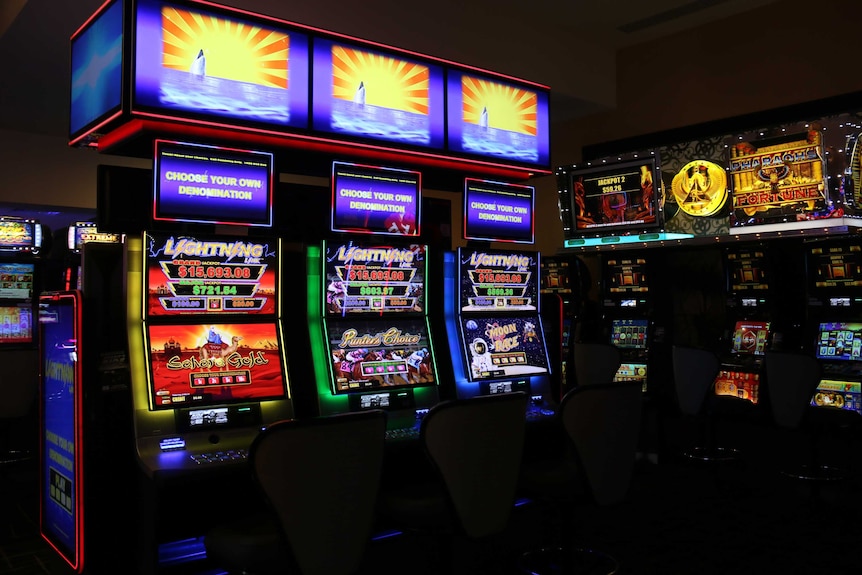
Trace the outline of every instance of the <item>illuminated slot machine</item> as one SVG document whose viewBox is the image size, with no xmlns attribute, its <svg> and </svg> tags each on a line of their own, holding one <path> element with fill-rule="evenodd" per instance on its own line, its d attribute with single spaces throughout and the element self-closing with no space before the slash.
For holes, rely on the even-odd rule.
<svg viewBox="0 0 862 575">
<path fill-rule="evenodd" d="M 817 337 L 815 343 L 815 356 L 821 361 L 822 371 L 824 376 L 811 400 L 812 406 L 844 410 L 862 414 L 862 384 L 860 380 L 862 376 L 862 322 L 823 322 L 819 324 Z"/>
<path fill-rule="evenodd" d="M 728 306 L 738 318 L 765 316 L 769 313 L 768 308 L 770 301 L 770 281 L 772 280 L 766 248 L 752 248 L 750 249 L 729 249 L 725 252 L 724 257 L 728 288 Z"/>
<path fill-rule="evenodd" d="M 156 140 L 154 157 L 152 226 L 141 234 L 127 237 L 125 251 L 126 317 L 135 456 L 143 476 L 139 496 L 144 504 L 139 561 L 148 569 L 156 570 L 171 557 L 174 542 L 199 537 L 212 522 L 239 511 L 247 502 L 247 455 L 249 446 L 263 427 L 294 416 L 283 333 L 281 241 L 265 235 L 272 222 L 272 153 Z M 177 492 L 193 493 L 196 501 L 220 501 L 218 506 L 202 506 L 191 513 L 185 505 L 177 505 Z M 193 192 L 205 188 L 206 195 Z"/>
<path fill-rule="evenodd" d="M 85 244 L 97 243 L 118 244 L 123 242 L 123 234 L 100 232 L 95 222 L 85 221 L 80 221 L 72 224 L 68 227 L 66 235 L 66 247 L 67 251 L 63 267 L 63 290 L 82 290 L 82 255 Z"/>
<path fill-rule="evenodd" d="M 606 257 L 603 264 L 603 305 L 610 320 L 610 342 L 620 350 L 621 364 L 613 381 L 640 381 L 644 392 L 648 392 L 649 348 L 653 328 L 650 316 L 650 285 L 647 258 L 629 254 L 614 254 Z"/>
<path fill-rule="evenodd" d="M 579 312 L 581 283 L 579 275 L 580 261 L 575 258 L 558 257 L 542 257 L 541 266 L 541 281 L 540 296 L 542 300 L 543 317 L 545 321 L 545 332 L 550 361 L 553 366 L 559 366 L 557 370 L 552 370 L 552 383 L 556 388 L 554 394 L 560 398 L 574 383 L 568 364 L 574 335 L 575 318 Z"/>
<path fill-rule="evenodd" d="M 445 316 L 455 379 L 455 394 L 460 398 L 518 391 L 525 391 L 531 398 L 526 415 L 528 420 L 541 419 L 554 415 L 559 399 L 552 391 L 550 383 L 550 365 L 540 308 L 540 253 L 514 249 L 510 250 L 490 249 L 490 241 L 533 243 L 533 214 L 534 187 L 467 179 L 465 183 L 464 236 L 470 243 L 445 257 L 444 293 L 446 310 Z"/>
<path fill-rule="evenodd" d="M 731 339 L 730 355 L 722 358 L 718 375 L 714 385 L 714 394 L 721 396 L 732 397 L 758 404 L 760 399 L 760 382 L 763 370 L 763 359 L 771 344 L 770 321 L 741 320 L 736 322 Z"/>
<path fill-rule="evenodd" d="M 813 318 L 845 318 L 858 316 L 862 307 L 862 245 L 857 240 L 856 241 L 830 242 L 810 247 L 806 255 L 808 302 L 809 315 Z"/>
<path fill-rule="evenodd" d="M 40 253 L 42 246 L 42 226 L 36 220 L 7 217 L 0 217 L 0 350 L 25 349 L 36 349 L 33 324 L 40 269 Z"/>
<path fill-rule="evenodd" d="M 319 245 L 309 246 L 307 253 L 308 294 L 308 326 L 311 343 L 319 414 L 324 415 L 373 409 L 387 410 L 387 438 L 394 439 L 417 437 L 422 416 L 439 401 L 436 353 L 427 315 L 428 269 L 428 247 L 418 243 L 421 197 L 421 173 L 414 171 L 339 162 L 334 162 L 332 168 L 332 236 Z"/>
</svg>

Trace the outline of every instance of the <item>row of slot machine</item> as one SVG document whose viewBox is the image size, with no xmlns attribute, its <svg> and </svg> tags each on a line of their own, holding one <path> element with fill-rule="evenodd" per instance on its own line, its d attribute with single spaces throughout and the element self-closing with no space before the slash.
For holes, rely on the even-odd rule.
<svg viewBox="0 0 862 575">
<path fill-rule="evenodd" d="M 153 203 L 142 230 L 118 229 L 122 242 L 82 244 L 78 288 L 44 293 L 39 299 L 44 396 L 42 403 L 42 534 L 79 573 L 84 568 L 85 538 L 94 562 L 109 562 L 135 545 L 141 572 L 158 572 L 191 552 L 181 541 L 199 542 L 203 528 L 242 508 L 247 489 L 230 487 L 244 479 L 249 446 L 260 430 L 278 420 L 377 409 L 388 411 L 387 441 L 417 438 L 422 417 L 440 400 L 525 390 L 532 399 L 525 418 L 539 421 L 553 416 L 556 403 L 539 299 L 540 261 L 538 252 L 490 248 L 494 240 L 514 246 L 533 242 L 533 187 L 466 177 L 463 197 L 466 247 L 438 253 L 421 236 L 421 172 L 398 168 L 333 161 L 330 181 L 329 228 L 323 240 L 290 245 L 272 232 L 272 158 L 270 154 L 157 139 L 149 189 Z M 134 541 L 112 528 L 104 501 L 143 502 L 124 511 L 136 520 Z M 214 198 L 196 193 L 201 173 L 211 182 L 232 182 L 249 190 Z M 260 201 L 251 211 L 244 203 Z"/>
<path fill-rule="evenodd" d="M 811 399 L 812 406 L 862 413 L 861 389 L 862 365 L 862 243 L 855 237 L 804 242 L 764 243 L 751 246 L 721 249 L 721 260 L 725 281 L 721 336 L 707 345 L 719 353 L 720 370 L 714 386 L 715 394 L 762 406 L 763 402 L 764 357 L 768 350 L 790 350 L 814 355 L 822 364 L 822 382 Z M 541 292 L 546 301 L 544 319 L 560 328 L 559 378 L 563 391 L 577 384 L 572 366 L 572 344 L 576 341 L 592 341 L 612 344 L 620 349 L 622 362 L 614 380 L 621 381 L 640 381 L 647 397 L 670 392 L 664 385 L 670 374 L 670 348 L 677 337 L 673 317 L 688 312 L 670 299 L 687 297 L 680 287 L 676 292 L 666 278 L 691 274 L 687 269 L 672 270 L 664 254 L 631 251 L 602 255 L 599 259 L 599 301 L 591 312 L 584 298 L 591 285 L 589 268 L 578 257 L 544 257 Z M 695 293 L 699 300 L 709 296 Z"/>
</svg>

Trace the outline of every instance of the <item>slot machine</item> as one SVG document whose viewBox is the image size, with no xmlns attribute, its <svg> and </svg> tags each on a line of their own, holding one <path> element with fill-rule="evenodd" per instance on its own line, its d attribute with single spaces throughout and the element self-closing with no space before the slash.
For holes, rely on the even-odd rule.
<svg viewBox="0 0 862 575">
<path fill-rule="evenodd" d="M 84 245 L 88 243 L 104 243 L 117 244 L 122 243 L 123 238 L 121 234 L 100 232 L 95 222 L 87 221 L 80 221 L 70 224 L 66 230 L 64 241 L 65 252 L 62 264 L 62 290 L 82 290 L 82 254 L 84 250 Z"/>
<path fill-rule="evenodd" d="M 729 349 L 725 349 L 721 355 L 721 365 L 714 389 L 716 395 L 741 399 L 757 405 L 760 401 L 760 384 L 763 373 L 763 360 L 765 352 L 771 348 L 774 336 L 773 285 L 775 280 L 767 246 L 755 246 L 742 248 L 730 248 L 724 251 L 723 257 L 727 282 L 727 308 L 730 319 L 729 332 Z"/>
<path fill-rule="evenodd" d="M 331 237 L 307 248 L 308 300 L 307 317 L 319 414 L 325 415 L 370 409 L 387 410 L 387 439 L 416 438 L 422 417 L 439 400 L 436 350 L 428 316 L 428 246 L 418 243 L 421 199 L 421 173 L 414 171 L 333 161 L 331 184 L 332 188 Z"/>
<path fill-rule="evenodd" d="M 862 390 L 859 383 L 862 378 L 862 244 L 857 238 L 838 241 L 829 241 L 809 246 L 806 255 L 809 326 L 815 356 L 821 363 L 823 378 L 811 400 L 813 406 L 862 414 Z"/>
<path fill-rule="evenodd" d="M 124 250 L 125 339 L 127 343 L 134 458 L 137 470 L 133 482 L 139 504 L 134 554 L 143 573 L 159 572 L 173 564 L 201 556 L 203 531 L 210 525 L 259 504 L 247 479 L 247 448 L 263 427 L 294 416 L 283 331 L 281 240 L 271 237 L 273 160 L 272 153 L 189 143 L 155 140 L 151 218 L 144 232 L 127 235 Z"/>
<path fill-rule="evenodd" d="M 559 366 L 552 370 L 552 384 L 554 388 L 554 395 L 560 398 L 574 385 L 573 369 L 570 373 L 569 358 L 572 352 L 571 346 L 574 340 L 574 327 L 581 310 L 581 288 L 580 269 L 582 264 L 579 259 L 573 257 L 551 256 L 542 258 L 541 265 L 541 282 L 540 295 L 545 323 L 545 333 L 551 366 Z"/>
<path fill-rule="evenodd" d="M 609 328 L 609 342 L 620 350 L 621 364 L 613 381 L 639 381 L 645 394 L 649 388 L 649 376 L 651 364 L 649 351 L 654 331 L 652 318 L 651 273 L 647 257 L 630 253 L 611 254 L 603 259 L 602 284 L 604 314 Z"/>
<path fill-rule="evenodd" d="M 540 306 L 540 254 L 517 249 L 490 249 L 490 242 L 533 243 L 533 213 L 534 187 L 471 179 L 465 180 L 464 235 L 469 244 L 445 255 L 444 278 L 445 318 L 454 375 L 455 397 L 462 398 L 524 390 L 531 398 L 526 415 L 529 422 L 554 416 L 559 400 L 551 388 L 549 358 Z"/>
<path fill-rule="evenodd" d="M 8 217 L 0 217 L 0 354 L 9 351 L 25 352 L 29 350 L 35 355 L 36 341 L 33 323 L 41 278 L 42 226 L 37 220 Z"/>
</svg>

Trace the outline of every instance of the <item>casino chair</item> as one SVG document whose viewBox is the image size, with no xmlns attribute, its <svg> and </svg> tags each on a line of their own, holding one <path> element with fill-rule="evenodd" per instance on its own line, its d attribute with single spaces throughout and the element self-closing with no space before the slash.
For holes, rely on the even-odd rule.
<svg viewBox="0 0 862 575">
<path fill-rule="evenodd" d="M 420 441 L 434 474 L 423 481 L 382 489 L 379 509 L 381 521 L 418 541 L 430 541 L 434 553 L 425 558 L 430 562 L 434 573 L 485 572 L 487 562 L 501 560 L 500 554 L 489 557 L 506 529 L 515 504 L 516 491 L 525 441 L 527 396 L 524 392 L 507 393 L 444 401 L 432 407 L 421 422 Z M 469 566 L 477 561 L 484 564 L 476 568 Z M 456 549 L 463 549 L 465 553 L 457 553 Z"/>
<path fill-rule="evenodd" d="M 361 566 L 373 524 L 376 499 L 379 490 L 384 451 L 385 413 L 377 410 L 302 420 L 282 421 L 269 426 L 252 442 L 249 451 L 251 471 L 266 500 L 268 513 L 213 527 L 204 537 L 208 560 L 231 573 L 257 574 L 294 573 L 305 575 L 334 575 L 356 573 Z"/>
<path fill-rule="evenodd" d="M 549 509 L 545 514 L 555 522 L 550 532 L 556 541 L 539 550 L 529 551 L 522 555 L 518 565 L 522 573 L 533 575 L 572 573 L 607 574 L 616 573 L 619 568 L 617 560 L 604 552 L 581 545 L 589 526 L 578 524 L 578 512 L 589 506 L 609 507 L 622 503 L 628 494 L 635 464 L 643 407 L 641 382 L 617 382 L 604 385 L 580 386 L 566 394 L 561 403 L 559 421 L 567 443 L 555 457 L 528 462 L 523 467 L 520 485 L 522 494 Z"/>
<path fill-rule="evenodd" d="M 704 349 L 682 346 L 674 346 L 672 350 L 672 359 L 674 382 L 678 406 L 683 416 L 693 419 L 700 425 L 695 445 L 685 450 L 682 455 L 688 460 L 711 464 L 726 464 L 740 461 L 741 454 L 737 448 L 718 445 L 716 435 L 716 421 L 718 417 L 712 395 L 714 384 L 720 368 L 720 360 L 714 352 Z"/>
<path fill-rule="evenodd" d="M 576 342 L 573 346 L 573 354 L 575 373 L 575 378 L 577 386 L 611 383 L 616 375 L 621 363 L 621 354 L 618 348 L 612 344 Z"/>
<path fill-rule="evenodd" d="M 815 407 L 810 404 L 821 378 L 821 364 L 816 358 L 802 353 L 770 351 L 765 354 L 766 380 L 770 393 L 770 403 L 773 421 L 779 428 L 804 434 L 807 438 L 808 447 L 804 461 L 786 465 L 781 472 L 785 476 L 809 482 L 812 487 L 812 495 L 817 495 L 820 484 L 849 478 L 849 472 L 842 468 L 826 464 L 821 449 L 824 433 L 832 426 L 840 426 L 859 417 L 857 414 L 843 411 L 836 408 Z"/>
</svg>

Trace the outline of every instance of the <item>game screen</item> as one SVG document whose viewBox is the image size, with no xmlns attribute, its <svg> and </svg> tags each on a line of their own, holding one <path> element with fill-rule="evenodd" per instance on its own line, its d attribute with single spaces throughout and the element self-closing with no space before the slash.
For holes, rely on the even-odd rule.
<svg viewBox="0 0 862 575">
<path fill-rule="evenodd" d="M 33 293 L 35 265 L 24 263 L 0 263 L 0 344 L 10 344 L 29 343 L 33 341 L 33 308 L 31 304 Z"/>
<path fill-rule="evenodd" d="M 758 250 L 744 251 L 729 251 L 726 255 L 726 260 L 730 291 L 734 293 L 765 290 L 769 289 L 769 275 L 767 271 L 768 263 L 764 252 Z"/>
<path fill-rule="evenodd" d="M 661 181 L 657 175 L 655 158 L 648 158 L 643 160 L 621 163 L 599 167 L 573 170 L 568 175 L 568 184 L 572 201 L 572 211 L 575 217 L 574 235 L 594 235 L 600 233 L 610 233 L 614 234 L 653 229 L 661 225 L 658 216 L 658 195 L 655 184 Z"/>
<path fill-rule="evenodd" d="M 346 163 L 334 162 L 332 169 L 332 231 L 380 235 L 419 236 L 421 196 L 421 176 L 420 172 Z"/>
<path fill-rule="evenodd" d="M 815 354 L 818 359 L 841 361 L 862 361 L 862 323 L 831 322 L 829 323 L 820 323 L 818 337 L 815 346 Z"/>
<path fill-rule="evenodd" d="M 647 343 L 648 319 L 613 319 L 612 326 L 611 343 L 619 348 L 640 349 L 647 349 Z"/>
<path fill-rule="evenodd" d="M 356 319 L 327 319 L 325 329 L 331 364 L 332 391 L 336 394 L 341 394 L 362 391 L 371 391 L 402 387 L 416 387 L 436 384 L 436 369 L 425 318 L 407 318 L 380 320 Z"/>
<path fill-rule="evenodd" d="M 227 314 L 256 315 L 273 315 L 277 313 L 278 278 L 279 274 L 278 241 L 224 236 L 220 237 L 201 237 L 182 234 L 170 234 L 154 233 L 144 237 L 145 277 L 145 317 L 175 317 L 188 314 L 217 316 Z"/>
<path fill-rule="evenodd" d="M 186 325 L 147 325 L 146 337 L 149 360 L 152 409 L 163 409 L 240 402 L 258 401 L 283 398 L 286 392 L 286 370 L 283 363 L 281 338 L 275 323 L 241 323 L 219 324 L 198 323 Z"/>
<path fill-rule="evenodd" d="M 822 134 L 814 125 L 806 132 L 791 134 L 778 138 L 735 142 L 730 148 L 730 166 L 728 171 L 733 183 L 731 226 L 741 226 L 786 221 L 790 215 L 799 220 L 830 216 L 827 201 L 828 183 Z"/>
<path fill-rule="evenodd" d="M 308 128 L 309 74 L 308 39 L 306 35 L 264 18 L 255 18 L 223 9 L 209 10 L 202 4 L 189 5 L 155 0 L 138 0 L 135 37 L 135 107 L 144 107 L 179 117 L 193 117 L 214 121 L 280 128 L 287 127 Z"/>
<path fill-rule="evenodd" d="M 33 220 L 5 219 L 0 219 L 0 251 L 28 252 L 37 251 L 41 244 L 41 226 Z"/>
<path fill-rule="evenodd" d="M 122 104 L 123 70 L 123 1 L 115 1 L 71 38 L 71 66 L 70 119 L 69 130 L 70 138 L 74 138 L 110 115 L 119 112 Z"/>
<path fill-rule="evenodd" d="M 722 396 L 730 396 L 749 401 L 756 405 L 759 400 L 759 382 L 760 374 L 755 372 L 743 372 L 737 371 L 721 370 L 716 379 L 714 385 L 715 394 Z"/>
<path fill-rule="evenodd" d="M 644 363 L 622 362 L 612 381 L 617 382 L 638 381 L 642 382 L 642 390 L 646 393 L 647 381 L 647 365 Z"/>
<path fill-rule="evenodd" d="M 534 244 L 534 204 L 535 188 L 531 187 L 466 178 L 465 183 L 464 206 L 464 238 L 470 240 L 499 241 Z"/>
<path fill-rule="evenodd" d="M 356 313 L 388 314 L 411 313 L 424 313 L 426 306 L 425 284 L 426 274 L 426 254 L 423 246 L 416 245 L 405 247 L 367 243 L 356 243 L 351 241 L 346 243 L 330 242 L 325 244 L 323 272 L 326 316 L 335 316 Z"/>
<path fill-rule="evenodd" d="M 763 356 L 769 344 L 769 335 L 770 322 L 740 321 L 735 324 L 732 340 L 732 345 L 731 352 L 735 354 Z"/>
<path fill-rule="evenodd" d="M 539 257 L 538 252 L 526 252 L 483 250 L 473 250 L 459 247 L 460 310 L 464 312 L 491 312 L 538 311 Z"/>
<path fill-rule="evenodd" d="M 78 357 L 79 319 L 78 300 L 70 295 L 55 299 L 43 298 L 40 303 L 41 346 L 41 455 L 41 532 L 73 566 L 77 563 L 82 540 L 80 508 L 83 491 L 80 481 L 80 468 L 81 446 L 79 442 L 79 428 L 81 370 Z"/>
<path fill-rule="evenodd" d="M 549 110 L 549 96 L 546 88 L 530 84 L 491 78 L 450 70 L 447 74 L 447 112 L 448 146 L 450 151 L 480 156 L 492 160 L 504 160 L 541 167 L 548 166 L 550 162 Z"/>
<path fill-rule="evenodd" d="M 817 407 L 821 407 L 851 411 L 862 414 L 862 383 L 855 381 L 844 381 L 823 379 L 819 384 L 811 400 L 810 405 Z"/>
<path fill-rule="evenodd" d="M 606 258 L 604 268 L 606 292 L 618 298 L 630 295 L 643 294 L 649 292 L 649 284 L 647 272 L 647 262 L 645 258 L 637 257 L 629 257 L 623 258 L 613 256 Z"/>
<path fill-rule="evenodd" d="M 862 245 L 854 244 L 835 246 L 823 246 L 811 248 L 808 254 L 807 271 L 810 287 L 814 291 L 823 291 L 832 292 L 862 287 Z"/>
<path fill-rule="evenodd" d="M 313 68 L 314 72 L 312 105 L 313 125 L 314 130 L 341 135 L 393 142 L 397 144 L 442 149 L 444 144 L 444 92 L 442 67 L 433 63 L 402 56 L 396 52 L 356 47 L 316 36 L 314 40 Z"/>
<path fill-rule="evenodd" d="M 548 373 L 548 358 L 540 318 L 536 316 L 523 316 L 515 317 L 463 315 L 459 318 L 465 357 L 468 363 L 468 372 L 471 381 L 543 374 Z"/>
<path fill-rule="evenodd" d="M 154 220 L 233 224 L 247 226 L 272 226 L 272 191 L 273 155 L 268 153 L 156 140 L 155 146 L 154 193 Z"/>
</svg>

